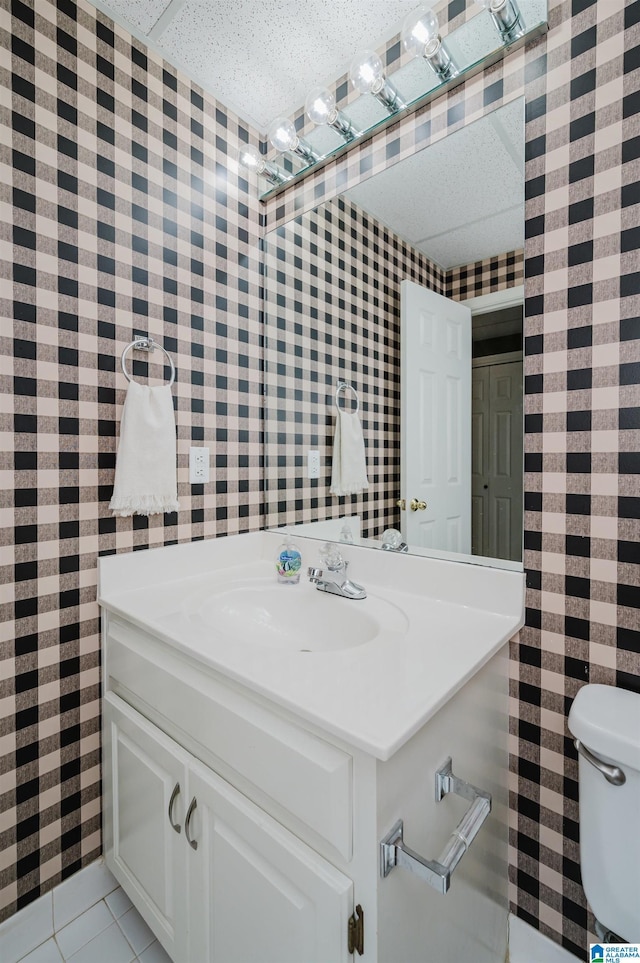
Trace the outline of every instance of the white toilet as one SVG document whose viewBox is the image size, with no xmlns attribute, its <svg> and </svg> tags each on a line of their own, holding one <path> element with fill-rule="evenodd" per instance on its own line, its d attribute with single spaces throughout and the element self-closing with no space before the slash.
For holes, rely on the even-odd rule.
<svg viewBox="0 0 640 963">
<path fill-rule="evenodd" d="M 590 906 L 599 924 L 597 936 L 604 941 L 607 930 L 628 942 L 640 942 L 640 694 L 612 686 L 589 684 L 580 689 L 571 707 L 568 724 L 579 752 L 579 790 L 580 856 L 583 886 Z"/>
</svg>

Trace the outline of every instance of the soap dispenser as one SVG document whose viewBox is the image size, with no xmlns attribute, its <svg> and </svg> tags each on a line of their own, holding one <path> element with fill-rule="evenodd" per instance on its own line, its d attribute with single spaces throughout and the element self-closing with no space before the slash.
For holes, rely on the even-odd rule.
<svg viewBox="0 0 640 963">
<path fill-rule="evenodd" d="M 295 585 L 299 583 L 302 563 L 301 553 L 288 537 L 278 550 L 276 561 L 276 567 L 278 575 L 278 582 L 282 584 Z"/>
</svg>

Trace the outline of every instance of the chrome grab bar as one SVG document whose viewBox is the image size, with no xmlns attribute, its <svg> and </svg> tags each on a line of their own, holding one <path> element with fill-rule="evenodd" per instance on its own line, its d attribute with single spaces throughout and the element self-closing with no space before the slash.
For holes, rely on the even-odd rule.
<svg viewBox="0 0 640 963">
<path fill-rule="evenodd" d="M 452 874 L 481 828 L 491 810 L 491 795 L 452 774 L 452 757 L 448 757 L 442 767 L 435 774 L 435 796 L 437 803 L 446 795 L 452 792 L 470 801 L 471 805 L 451 835 L 438 860 L 426 859 L 405 845 L 403 838 L 403 819 L 398 821 L 380 844 L 380 873 L 384 879 L 398 866 L 405 868 L 444 894 L 449 890 Z"/>
<path fill-rule="evenodd" d="M 600 772 L 609 783 L 615 786 L 621 786 L 625 784 L 626 780 L 625 772 L 619 767 L 606 763 L 602 760 L 576 738 L 574 742 L 575 747 L 580 755 Z"/>
<path fill-rule="evenodd" d="M 179 822 L 174 823 L 173 818 L 173 808 L 175 800 L 180 793 L 180 787 L 179 782 L 176 782 L 172 792 L 168 806 L 168 816 L 170 824 L 175 832 L 180 835 L 181 831 L 181 826 Z"/>
</svg>

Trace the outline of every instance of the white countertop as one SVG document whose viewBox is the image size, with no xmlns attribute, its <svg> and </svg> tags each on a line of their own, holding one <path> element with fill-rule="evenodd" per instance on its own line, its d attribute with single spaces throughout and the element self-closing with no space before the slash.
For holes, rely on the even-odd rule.
<svg viewBox="0 0 640 963">
<path fill-rule="evenodd" d="M 401 610 L 407 619 L 406 632 L 384 632 L 365 644 L 340 650 L 308 652 L 278 648 L 227 636 L 192 615 L 189 599 L 204 599 L 222 578 L 273 580 L 273 592 L 305 593 L 310 602 L 316 602 L 317 589 L 303 576 L 298 587 L 277 584 L 274 561 L 282 538 L 268 531 L 100 558 L 99 602 L 106 610 L 137 625 L 179 651 L 383 761 L 390 757 L 519 630 L 524 620 L 524 574 L 515 572 L 344 546 L 344 554 L 350 561 L 349 577 L 365 585 L 369 598 L 357 601 L 322 594 L 333 624 L 342 607 L 358 606 L 362 613 L 384 602 Z M 306 539 L 298 544 L 303 553 L 303 570 L 318 563 L 318 542 Z M 304 645 L 305 624 L 300 625 L 301 649 Z"/>
</svg>

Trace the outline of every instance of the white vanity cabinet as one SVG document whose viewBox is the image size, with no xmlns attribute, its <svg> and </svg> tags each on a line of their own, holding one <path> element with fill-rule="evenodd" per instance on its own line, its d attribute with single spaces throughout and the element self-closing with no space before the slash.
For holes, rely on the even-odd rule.
<svg viewBox="0 0 640 963">
<path fill-rule="evenodd" d="M 265 963 L 298 963 L 302 959 L 315 963 L 347 961 L 347 925 L 352 910 L 353 888 L 352 881 L 229 785 L 203 766 L 194 766 L 189 775 L 189 792 L 197 802 L 195 825 L 198 850 L 190 859 L 191 909 L 196 921 L 189 946 L 189 959 L 224 963 L 259 960 Z"/>
<path fill-rule="evenodd" d="M 103 706 L 103 771 L 105 848 L 110 866 L 169 954 L 176 960 L 186 955 L 188 901 L 186 883 L 188 853 L 185 848 L 182 820 L 188 761 L 187 753 L 134 710 L 112 693 L 107 693 Z"/>
<path fill-rule="evenodd" d="M 104 704 L 104 853 L 107 864 L 175 963 L 448 963 L 504 963 L 507 936 L 508 678 L 506 642 L 521 624 L 522 579 L 514 573 L 468 572 L 469 567 L 422 559 L 378 558 L 376 553 L 354 549 L 355 566 L 370 589 L 379 568 L 391 585 L 399 565 L 404 594 L 372 589 L 372 605 L 324 597 L 342 619 L 375 617 L 377 595 L 405 612 L 406 634 L 383 634 L 369 643 L 314 651 L 302 625 L 293 650 L 231 634 L 201 620 L 202 599 L 215 598 L 217 581 L 236 577 L 249 609 L 254 575 L 244 556 L 253 553 L 259 599 L 269 598 L 275 538 L 269 532 L 101 559 Z M 481 828 L 446 886 L 401 860 L 389 869 L 381 843 L 392 838 L 402 820 L 404 846 L 435 866 L 470 818 L 471 807 L 485 807 Z M 448 599 L 431 602 L 419 593 L 426 573 L 432 590 L 467 597 L 467 606 Z M 468 795 L 449 788 L 439 795 L 437 772 L 446 774 L 448 757 L 453 758 L 451 780 L 468 787 Z M 309 584 L 276 599 L 306 600 Z M 162 581 L 168 569 L 176 568 L 184 580 Z M 472 801 L 474 786 L 492 805 Z"/>
<path fill-rule="evenodd" d="M 297 963 L 301 958 L 319 963 L 348 960 L 346 933 L 352 908 L 353 882 L 210 769 L 195 760 L 176 743 L 112 692 L 105 697 L 105 795 L 108 800 L 106 835 L 107 862 L 174 961 L 225 963 L 253 960 L 263 963 Z"/>
</svg>

